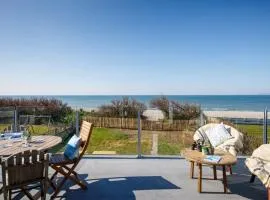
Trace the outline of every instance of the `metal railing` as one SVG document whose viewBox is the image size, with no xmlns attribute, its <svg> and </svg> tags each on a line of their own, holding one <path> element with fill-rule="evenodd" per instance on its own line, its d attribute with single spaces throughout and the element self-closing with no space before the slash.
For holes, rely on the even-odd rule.
<svg viewBox="0 0 270 200">
<path fill-rule="evenodd" d="M 14 132 L 23 131 L 26 127 L 30 126 L 34 126 L 37 128 L 39 127 L 45 131 L 44 134 L 46 133 L 49 134 L 54 133 L 57 131 L 62 131 L 62 129 L 65 129 L 70 126 L 61 122 L 56 121 L 54 122 L 51 115 L 43 110 L 46 107 L 42 106 L 11 106 L 9 107 L 0 107 L 0 131 L 5 132 L 5 131 Z"/>
<path fill-rule="evenodd" d="M 179 155 L 181 148 L 189 147 L 192 136 L 197 128 L 211 122 L 202 112 L 195 124 L 188 123 L 188 127 L 180 130 L 165 130 L 161 131 L 157 130 L 144 130 L 145 122 L 141 118 L 141 113 L 138 113 L 135 125 L 137 130 L 119 129 L 119 134 L 126 134 L 125 137 L 118 137 L 120 141 L 115 141 L 116 148 L 118 144 L 123 145 L 121 138 L 129 138 L 133 139 L 133 148 L 126 148 L 127 152 L 115 150 L 117 153 L 124 154 L 135 154 L 139 158 L 143 157 L 143 155 Z M 269 126 L 268 111 L 266 107 L 264 114 L 260 119 L 245 119 L 243 114 L 242 118 L 237 119 L 221 118 L 218 120 L 230 123 L 246 135 L 249 141 L 256 143 L 249 152 L 251 152 L 257 146 L 264 143 L 268 143 L 268 134 Z M 7 124 L 12 127 L 10 131 L 17 131 L 20 126 L 25 120 L 25 119 L 35 115 L 30 113 L 26 115 L 19 112 L 19 107 L 0 108 L 0 117 L 6 117 L 6 120 L 2 120 L 3 124 L 1 125 Z M 75 110 L 73 118 L 73 127 L 75 127 L 76 133 L 79 134 L 80 122 L 82 119 L 79 110 Z M 103 129 L 107 129 L 113 134 L 114 129 L 103 127 Z M 102 150 L 107 151 L 106 145 L 97 151 Z M 130 140 L 126 140 L 126 146 L 130 145 Z M 171 124 L 172 126 L 177 120 L 174 121 L 170 120 Z M 24 117 L 22 121 L 20 117 Z M 45 118 L 42 123 L 44 124 Z M 50 131 L 53 133 L 54 130 Z M 57 127 L 58 130 L 61 130 Z"/>
</svg>

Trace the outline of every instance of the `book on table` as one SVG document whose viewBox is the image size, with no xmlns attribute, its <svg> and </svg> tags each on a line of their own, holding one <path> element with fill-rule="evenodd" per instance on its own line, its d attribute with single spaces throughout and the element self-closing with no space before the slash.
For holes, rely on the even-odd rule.
<svg viewBox="0 0 270 200">
<path fill-rule="evenodd" d="M 208 162 L 217 163 L 221 160 L 221 156 L 213 155 L 207 155 L 204 159 L 204 161 Z"/>
</svg>

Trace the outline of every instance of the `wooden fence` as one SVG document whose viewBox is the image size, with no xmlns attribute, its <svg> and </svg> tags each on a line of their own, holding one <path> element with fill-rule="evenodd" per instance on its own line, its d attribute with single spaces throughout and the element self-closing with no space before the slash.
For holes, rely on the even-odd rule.
<svg viewBox="0 0 270 200">
<path fill-rule="evenodd" d="M 175 120 L 171 123 L 164 121 L 155 121 L 141 120 L 141 126 L 142 130 L 161 131 L 181 131 L 186 130 L 192 128 L 197 128 L 199 123 L 198 120 Z M 98 117 L 90 117 L 88 116 L 83 119 L 95 125 L 95 127 L 118 128 L 123 129 L 137 129 L 138 127 L 138 122 L 137 118 L 118 118 Z"/>
</svg>

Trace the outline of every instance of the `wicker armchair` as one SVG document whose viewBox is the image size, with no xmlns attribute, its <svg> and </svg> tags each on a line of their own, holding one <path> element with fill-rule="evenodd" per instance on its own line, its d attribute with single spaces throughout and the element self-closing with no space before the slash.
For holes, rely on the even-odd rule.
<svg viewBox="0 0 270 200">
<path fill-rule="evenodd" d="M 240 152 L 243 147 L 243 134 L 234 128 L 228 125 L 225 125 L 224 123 L 225 128 L 226 128 L 233 138 L 228 140 L 216 147 L 215 146 L 215 150 L 220 151 L 226 152 L 236 156 L 238 152 Z M 194 141 L 200 141 L 204 142 L 204 141 L 208 140 L 208 138 L 205 132 L 209 129 L 215 127 L 213 126 L 219 125 L 216 123 L 210 123 L 201 127 L 197 130 L 196 131 L 193 137 Z"/>
</svg>

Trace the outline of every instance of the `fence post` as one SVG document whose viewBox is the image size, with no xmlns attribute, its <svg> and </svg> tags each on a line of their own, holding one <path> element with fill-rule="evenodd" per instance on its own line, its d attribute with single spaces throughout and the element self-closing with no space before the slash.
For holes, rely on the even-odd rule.
<svg viewBox="0 0 270 200">
<path fill-rule="evenodd" d="M 78 109 L 76 109 L 76 113 L 75 117 L 76 119 L 75 123 L 76 129 L 76 135 L 79 136 L 79 113 Z"/>
<path fill-rule="evenodd" d="M 173 109 L 172 104 L 173 103 L 169 102 L 169 124 L 173 124 Z"/>
<path fill-rule="evenodd" d="M 264 116 L 263 131 L 263 143 L 266 144 L 268 143 L 268 135 L 267 130 L 268 132 L 267 128 L 268 115 L 267 117 L 268 114 L 267 107 L 264 111 Z"/>
<path fill-rule="evenodd" d="M 137 150 L 137 155 L 138 153 L 137 158 L 142 158 L 141 151 L 141 122 L 140 111 L 138 111 L 138 135 Z"/>
<path fill-rule="evenodd" d="M 204 125 L 205 124 L 204 121 L 204 116 L 203 111 L 201 111 L 200 118 L 200 127 Z"/>
</svg>

